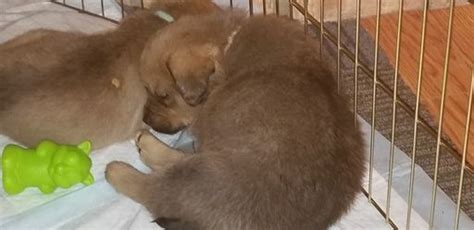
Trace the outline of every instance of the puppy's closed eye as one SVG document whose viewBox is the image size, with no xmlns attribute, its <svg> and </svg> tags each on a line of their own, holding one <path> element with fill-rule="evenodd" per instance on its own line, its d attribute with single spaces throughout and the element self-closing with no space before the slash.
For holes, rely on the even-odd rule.
<svg viewBox="0 0 474 230">
<path fill-rule="evenodd" d="M 170 95 L 166 92 L 160 92 L 157 96 L 157 98 L 156 99 L 162 104 L 166 106 L 170 106 L 172 103 L 172 97 L 170 97 Z"/>
<path fill-rule="evenodd" d="M 159 89 L 157 89 L 151 90 L 147 88 L 148 97 L 149 99 L 147 100 L 155 102 L 152 104 L 159 104 L 166 107 L 171 107 L 173 103 L 173 98 L 170 94 L 172 93 L 165 90 Z"/>
</svg>

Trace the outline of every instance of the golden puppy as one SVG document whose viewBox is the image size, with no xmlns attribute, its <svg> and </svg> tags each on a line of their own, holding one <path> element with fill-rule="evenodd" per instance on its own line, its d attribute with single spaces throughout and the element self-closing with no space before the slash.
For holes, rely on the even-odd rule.
<svg viewBox="0 0 474 230">
<path fill-rule="evenodd" d="M 364 146 L 360 131 L 354 124 L 353 115 L 348 108 L 347 99 L 337 94 L 334 80 L 319 58 L 318 43 L 305 36 L 302 25 L 294 21 L 270 16 L 246 18 L 238 13 L 223 12 L 207 16 L 184 17 L 161 31 L 162 35 L 150 43 L 150 50 L 172 46 L 186 38 L 194 41 L 187 46 L 191 51 L 205 47 L 217 51 L 204 58 L 202 63 L 213 60 L 219 73 L 208 79 L 207 100 L 198 108 L 190 130 L 196 140 L 196 154 L 186 154 L 168 147 L 146 132 L 140 133 L 136 141 L 143 161 L 154 171 L 150 174 L 145 174 L 122 162 L 113 162 L 107 166 L 106 178 L 118 191 L 143 204 L 152 214 L 159 224 L 168 229 L 282 229 L 326 229 L 347 211 L 360 190 L 364 171 Z M 207 64 L 197 69 L 208 69 Z M 163 74 L 159 69 L 153 72 Z"/>
<path fill-rule="evenodd" d="M 181 91 L 190 104 L 199 102 L 204 90 L 202 84 L 190 81 L 167 84 L 165 79 L 157 80 L 161 75 L 150 75 L 147 70 L 141 71 L 141 63 L 150 64 L 149 57 L 160 56 L 162 61 L 171 64 L 186 59 L 188 64 L 192 65 L 194 60 L 188 58 L 186 53 L 176 53 L 173 57 L 159 54 L 152 54 L 146 49 L 149 38 L 159 36 L 159 30 L 170 24 L 169 17 L 179 18 L 184 15 L 206 14 L 219 10 L 216 5 L 206 0 L 200 1 L 162 1 L 148 10 L 139 10 L 121 22 L 117 29 L 99 34 L 89 35 L 78 33 L 47 30 L 34 30 L 0 45 L 0 132 L 26 145 L 35 145 L 39 140 L 47 138 L 64 143 L 78 143 L 85 139 L 91 139 L 96 149 L 131 137 L 143 127 L 144 108 L 147 103 L 146 121 L 157 131 L 173 133 L 190 123 L 191 106 L 182 98 Z M 166 95 L 155 92 L 157 88 L 166 89 Z M 207 77 L 214 71 L 212 67 L 208 72 L 200 72 Z M 157 102 L 153 100 L 162 97 L 168 98 Z M 164 85 L 156 85 L 159 81 Z M 179 87 L 187 91 L 178 90 Z"/>
</svg>

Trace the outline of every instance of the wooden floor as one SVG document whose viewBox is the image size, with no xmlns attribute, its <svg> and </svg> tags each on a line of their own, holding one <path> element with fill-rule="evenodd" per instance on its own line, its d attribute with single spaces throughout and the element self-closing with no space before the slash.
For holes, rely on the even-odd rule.
<svg viewBox="0 0 474 230">
<path fill-rule="evenodd" d="M 474 5 L 460 6 L 455 8 L 452 43 L 449 71 L 445 116 L 443 127 L 444 132 L 454 143 L 458 150 L 462 150 L 467 110 L 468 96 L 471 73 L 471 68 L 474 68 Z M 422 102 L 437 121 L 441 97 L 441 89 L 448 23 L 448 9 L 429 11 L 427 28 L 422 87 Z M 406 12 L 403 19 L 401 52 L 400 61 L 400 74 L 405 83 L 415 92 L 417 82 L 422 12 Z M 393 65 L 395 58 L 395 54 L 397 23 L 398 14 L 381 16 L 380 43 Z M 472 118 L 470 135 L 468 161 L 470 165 L 474 165 L 474 118 Z M 362 20 L 362 26 L 374 36 L 375 32 L 375 17 Z"/>
</svg>

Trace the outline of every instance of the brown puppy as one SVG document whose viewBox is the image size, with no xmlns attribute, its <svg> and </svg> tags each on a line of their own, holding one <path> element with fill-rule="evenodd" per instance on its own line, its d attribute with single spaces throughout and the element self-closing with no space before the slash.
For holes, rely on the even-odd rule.
<svg viewBox="0 0 474 230">
<path fill-rule="evenodd" d="M 78 33 L 43 30 L 32 31 L 0 45 L 0 128 L 0 132 L 26 145 L 34 145 L 40 140 L 46 138 L 65 143 L 78 143 L 85 139 L 90 139 L 97 148 L 131 137 L 140 129 L 144 127 L 142 122 L 145 103 L 149 97 L 149 104 L 153 105 L 147 114 L 147 122 L 156 130 L 169 133 L 177 131 L 190 123 L 189 108 L 177 90 L 168 90 L 168 95 L 154 93 L 159 75 L 148 76 L 146 72 L 140 78 L 140 60 L 147 62 L 147 58 L 140 59 L 143 50 L 149 38 L 159 30 L 170 23 L 156 15 L 157 10 L 168 13 L 177 19 L 183 15 L 204 14 L 218 10 L 217 6 L 206 0 L 200 1 L 162 1 L 150 10 L 140 10 L 123 21 L 117 29 L 100 34 L 88 35 Z M 196 103 L 202 93 L 193 92 L 193 88 L 203 93 L 201 85 L 187 85 L 185 96 L 192 103 Z M 170 103 L 154 102 L 155 97 L 165 96 L 174 100 Z M 163 62 L 175 62 L 174 59 L 183 59 L 179 55 L 162 57 Z M 209 76 L 213 69 L 201 74 Z M 177 86 L 164 84 L 161 88 Z M 192 65 L 193 59 L 185 59 Z"/>
<path fill-rule="evenodd" d="M 167 147 L 145 131 L 137 138 L 142 160 L 155 171 L 150 174 L 143 174 L 126 163 L 114 162 L 107 166 L 106 178 L 118 191 L 143 204 L 162 225 L 169 229 L 282 229 L 326 229 L 337 220 L 348 210 L 361 187 L 364 169 L 364 147 L 360 130 L 354 126 L 353 117 L 346 103 L 347 99 L 337 94 L 333 77 L 328 72 L 319 58 L 318 44 L 304 34 L 303 27 L 297 22 L 271 16 L 246 18 L 228 13 L 223 13 L 205 17 L 185 17 L 162 31 L 174 39 L 153 41 L 162 42 L 179 40 L 184 34 L 209 41 L 213 35 L 224 39 L 215 44 L 221 53 L 214 57 L 224 73 L 219 81 L 209 80 L 215 83 L 190 129 L 197 141 L 196 154 L 187 155 Z M 152 43 L 152 47 L 168 45 Z"/>
</svg>

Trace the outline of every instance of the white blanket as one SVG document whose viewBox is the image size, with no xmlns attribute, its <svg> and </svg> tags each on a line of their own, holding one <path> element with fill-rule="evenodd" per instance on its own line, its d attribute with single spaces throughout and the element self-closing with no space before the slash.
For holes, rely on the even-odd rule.
<svg viewBox="0 0 474 230">
<path fill-rule="evenodd" d="M 79 184 L 69 189 L 59 189 L 50 195 L 44 195 L 34 188 L 28 189 L 19 195 L 9 196 L 0 188 L 0 229 L 74 229 L 78 228 L 99 229 L 106 227 L 112 229 L 155 229 L 157 224 L 152 224 L 148 213 L 138 204 L 125 197 L 117 194 L 104 178 L 104 173 L 107 163 L 116 160 L 125 161 L 144 171 L 148 171 L 138 158 L 138 153 L 132 141 L 122 142 L 92 153 L 93 166 L 92 170 L 95 180 L 94 184 L 85 187 Z M 160 139 L 171 145 L 175 145 L 179 135 L 170 136 L 160 135 Z M 0 140 L 1 148 L 12 141 L 2 136 Z"/>
</svg>

